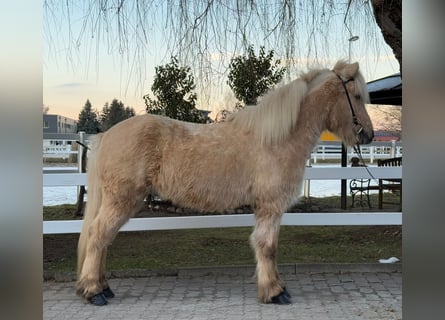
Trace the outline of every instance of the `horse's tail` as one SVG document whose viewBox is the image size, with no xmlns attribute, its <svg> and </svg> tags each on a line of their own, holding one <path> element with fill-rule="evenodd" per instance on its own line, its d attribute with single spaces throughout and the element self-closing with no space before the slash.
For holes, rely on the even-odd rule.
<svg viewBox="0 0 445 320">
<path fill-rule="evenodd" d="M 92 222 L 98 214 L 102 199 L 102 195 L 100 179 L 98 179 L 96 158 L 101 140 L 103 134 L 98 134 L 93 139 L 91 152 L 88 158 L 87 166 L 88 178 L 87 201 L 84 216 L 82 230 L 79 237 L 77 253 L 78 254 L 77 267 L 77 274 L 79 279 L 86 253 L 88 229 Z"/>
</svg>

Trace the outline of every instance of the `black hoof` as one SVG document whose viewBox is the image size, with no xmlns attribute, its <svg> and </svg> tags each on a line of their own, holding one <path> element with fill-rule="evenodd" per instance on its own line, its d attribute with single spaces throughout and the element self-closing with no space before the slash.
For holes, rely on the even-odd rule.
<svg viewBox="0 0 445 320">
<path fill-rule="evenodd" d="M 106 287 L 108 288 L 103 289 L 102 293 L 105 297 L 106 298 L 114 298 L 115 296 L 114 292 L 112 291 L 110 287 Z"/>
<path fill-rule="evenodd" d="M 95 295 L 88 299 L 91 304 L 98 306 L 102 306 L 107 304 L 108 303 L 106 299 L 104 294 L 102 292 Z"/>
<path fill-rule="evenodd" d="M 284 289 L 285 290 L 278 295 L 273 297 L 272 296 L 271 303 L 276 304 L 283 305 L 287 305 L 291 304 L 290 296 L 288 292 Z"/>
<path fill-rule="evenodd" d="M 285 286 L 283 289 L 283 293 L 289 300 L 291 297 L 291 296 L 289 292 L 287 290 Z"/>
</svg>

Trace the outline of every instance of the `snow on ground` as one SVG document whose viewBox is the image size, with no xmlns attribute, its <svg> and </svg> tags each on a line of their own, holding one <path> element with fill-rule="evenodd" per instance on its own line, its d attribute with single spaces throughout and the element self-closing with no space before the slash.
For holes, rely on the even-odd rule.
<svg viewBox="0 0 445 320">
<path fill-rule="evenodd" d="M 77 186 L 70 187 L 43 187 L 43 206 L 49 206 L 63 204 L 75 204 L 77 200 Z M 315 197 L 340 196 L 341 192 L 341 184 L 340 180 L 310 180 L 310 196 Z M 339 165 L 313 165 L 313 167 L 318 166 L 329 166 L 336 167 Z M 48 168 L 44 168 L 45 170 Z"/>
</svg>

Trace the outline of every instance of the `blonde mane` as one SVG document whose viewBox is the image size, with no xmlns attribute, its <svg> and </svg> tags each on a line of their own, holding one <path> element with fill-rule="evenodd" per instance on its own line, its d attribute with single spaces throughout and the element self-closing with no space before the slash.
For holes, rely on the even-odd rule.
<svg viewBox="0 0 445 320">
<path fill-rule="evenodd" d="M 263 97 L 257 106 L 247 106 L 242 110 L 230 116 L 226 121 L 233 121 L 236 125 L 253 130 L 255 135 L 262 145 L 268 145 L 281 142 L 288 136 L 292 128 L 297 122 L 301 104 L 308 91 L 308 83 L 318 76 L 322 72 L 327 70 L 315 70 L 302 75 L 301 77 L 293 81 L 288 84 L 272 90 Z"/>
<path fill-rule="evenodd" d="M 299 78 L 287 84 L 270 91 L 262 98 L 257 106 L 247 106 L 242 110 L 229 116 L 227 120 L 232 122 L 238 126 L 252 130 L 262 145 L 267 145 L 279 143 L 287 137 L 296 123 L 298 119 L 301 104 L 305 96 L 310 90 L 319 86 L 332 74 L 332 71 L 341 70 L 349 64 L 345 60 L 340 60 L 335 65 L 334 70 L 324 69 L 311 70 L 301 74 Z M 367 91 L 366 83 L 360 72 L 354 75 L 355 89 L 354 95 L 360 95 L 366 104 L 369 100 L 369 95 Z"/>
</svg>

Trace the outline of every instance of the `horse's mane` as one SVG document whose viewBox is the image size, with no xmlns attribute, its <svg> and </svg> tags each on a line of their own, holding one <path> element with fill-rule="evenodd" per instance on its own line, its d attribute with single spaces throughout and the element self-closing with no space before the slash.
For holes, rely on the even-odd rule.
<svg viewBox="0 0 445 320">
<path fill-rule="evenodd" d="M 239 126 L 253 130 L 256 137 L 260 140 L 261 144 L 267 145 L 279 142 L 286 138 L 297 121 L 300 109 L 301 102 L 308 91 L 308 83 L 325 70 L 313 70 L 286 85 L 277 88 L 270 91 L 262 98 L 257 106 L 247 106 L 242 110 L 230 116 L 226 121 L 232 121 Z"/>
<path fill-rule="evenodd" d="M 293 127 L 297 122 L 301 104 L 306 94 L 312 89 L 323 83 L 333 70 L 325 69 L 314 69 L 300 75 L 300 77 L 286 85 L 271 90 L 262 98 L 257 106 L 247 106 L 242 110 L 233 114 L 228 117 L 227 121 L 231 121 L 241 127 L 252 130 L 262 145 L 267 145 L 281 142 L 288 136 Z M 366 89 L 366 82 L 359 71 L 354 77 L 355 85 L 355 90 L 354 95 L 361 95 L 366 104 L 369 100 L 369 95 Z M 334 70 L 342 70 L 348 63 L 343 60 L 339 60 L 335 65 Z"/>
</svg>

